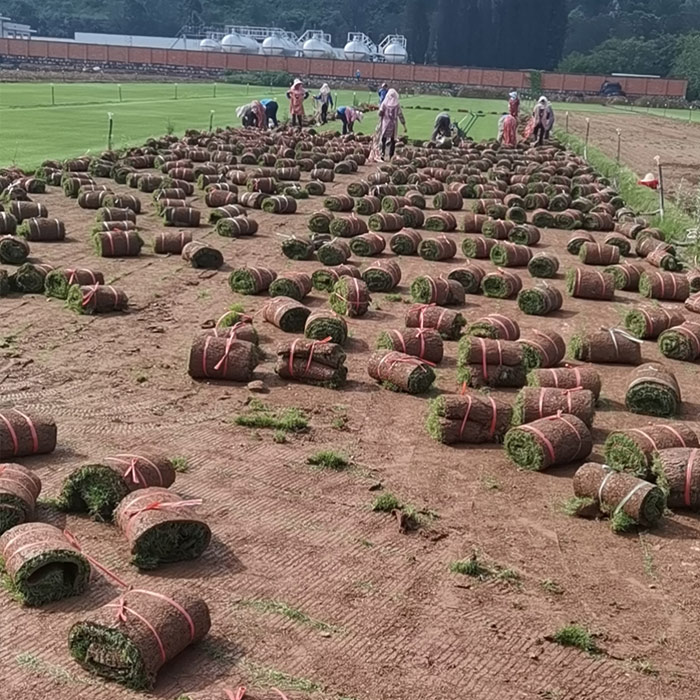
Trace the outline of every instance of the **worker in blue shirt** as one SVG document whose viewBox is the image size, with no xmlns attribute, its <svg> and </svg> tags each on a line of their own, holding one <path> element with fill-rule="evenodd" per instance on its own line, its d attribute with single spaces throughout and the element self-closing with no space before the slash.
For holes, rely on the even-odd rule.
<svg viewBox="0 0 700 700">
<path fill-rule="evenodd" d="M 260 100 L 261 104 L 265 107 L 267 122 L 272 121 L 275 127 L 279 127 L 279 123 L 277 117 L 278 108 L 279 108 L 278 104 L 275 100 L 271 99 L 264 99 Z"/>
<path fill-rule="evenodd" d="M 380 106 L 384 100 L 389 89 L 387 83 L 383 83 L 378 91 L 379 102 Z"/>
</svg>

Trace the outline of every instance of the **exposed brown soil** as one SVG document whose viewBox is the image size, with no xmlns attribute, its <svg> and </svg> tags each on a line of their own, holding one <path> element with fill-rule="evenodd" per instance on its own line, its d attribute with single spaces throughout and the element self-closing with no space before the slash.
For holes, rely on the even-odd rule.
<svg viewBox="0 0 700 700">
<path fill-rule="evenodd" d="M 434 443 L 424 429 L 428 398 L 393 393 L 377 386 L 365 372 L 369 354 L 381 330 L 402 327 L 407 305 L 377 293 L 366 317 L 349 319 L 348 386 L 340 392 L 279 380 L 273 372 L 275 344 L 290 337 L 255 317 L 267 358 L 255 372 L 270 391 L 260 398 L 272 406 L 298 406 L 311 414 L 311 432 L 276 445 L 271 430 L 254 431 L 232 424 L 251 396 L 245 386 L 191 381 L 186 371 L 191 338 L 235 301 L 256 315 L 267 298 L 232 295 L 226 282 L 229 266 L 245 263 L 310 273 L 320 265 L 283 258 L 278 234 L 304 233 L 309 214 L 322 206 L 318 198 L 303 202 L 292 217 L 253 212 L 261 227 L 256 236 L 234 240 L 219 238 L 205 225 L 194 234 L 221 249 L 227 264 L 219 271 L 195 271 L 177 257 L 144 253 L 137 259 L 97 259 L 87 234 L 93 215 L 52 187 L 50 194 L 33 196 L 67 224 L 66 242 L 32 244 L 33 258 L 62 267 L 87 267 L 104 272 L 107 283 L 126 290 L 133 310 L 125 315 L 82 317 L 39 295 L 1 298 L 0 403 L 53 414 L 58 425 L 59 449 L 52 455 L 22 460 L 44 480 L 44 497 L 55 495 L 61 481 L 75 466 L 146 444 L 187 459 L 191 471 L 178 475 L 174 488 L 185 498 L 204 498 L 201 510 L 214 532 L 214 542 L 201 560 L 141 575 L 128 564 L 128 546 L 115 527 L 43 510 L 40 517 L 71 529 L 87 551 L 132 583 L 156 588 L 184 581 L 211 604 L 212 634 L 163 671 L 153 697 L 170 700 L 183 693 L 197 699 L 225 700 L 223 689 L 245 684 L 257 700 L 272 699 L 271 686 L 290 687 L 278 673 L 313 683 L 288 692 L 289 699 L 412 700 L 423 696 L 443 700 L 601 700 L 688 700 L 696 695 L 700 642 L 698 519 L 681 513 L 667 518 L 653 532 L 618 537 L 605 523 L 567 518 L 557 505 L 573 494 L 571 478 L 579 464 L 540 473 L 517 472 L 500 447 L 448 447 Z M 114 597 L 114 589 L 97 575 L 85 596 L 38 610 L 24 609 L 0 595 L 2 696 L 27 700 L 134 699 L 142 696 L 87 677 L 68 656 L 66 638 L 71 622 Z M 620 311 L 642 302 L 638 295 L 621 291 L 611 303 L 565 298 L 563 310 L 545 318 L 524 316 L 515 301 L 469 296 L 462 310 L 469 322 L 497 312 L 517 320 L 525 335 L 533 328 L 558 331 L 568 340 L 577 329 L 619 325 Z M 594 459 L 601 461 L 606 432 L 649 422 L 624 410 L 624 396 L 633 368 L 602 366 L 604 404 L 594 420 Z M 369 510 L 380 484 L 403 502 L 439 515 L 426 530 L 401 534 L 395 517 Z M 486 563 L 517 570 L 522 585 L 477 580 L 449 572 L 451 561 L 468 558 L 475 549 Z M 546 641 L 558 627 L 573 621 L 590 626 L 606 654 L 596 657 Z M 657 154 L 656 134 L 637 118 L 599 118 L 625 127 L 634 168 Z M 403 276 L 399 291 L 406 302 L 410 283 L 419 274 L 439 275 L 465 263 L 460 253 L 455 261 L 427 262 L 418 258 L 399 258 Z M 685 394 L 684 419 L 698 429 L 697 365 L 669 361 Z M 322 448 L 344 451 L 357 466 L 345 472 L 316 471 L 305 463 L 310 454 Z M 564 271 L 579 261 L 565 252 L 568 232 L 547 230 L 538 249 L 559 254 L 562 268 L 553 284 L 564 293 Z M 456 343 L 447 341 L 436 385 L 441 392 L 456 393 Z M 279 601 L 304 612 L 312 621 L 296 621 L 245 603 L 250 600 Z M 149 196 L 141 195 L 147 214 L 138 217 L 148 242 L 161 230 Z M 661 360 L 654 342 L 643 344 L 643 361 Z M 327 295 L 314 291 L 307 301 L 314 309 L 327 306 Z M 330 191 L 342 193 L 354 176 L 338 176 Z M 686 142 L 683 158 L 698 164 L 700 155 Z M 555 581 L 562 594 L 547 592 L 541 583 Z M 683 125 L 663 121 L 660 126 L 676 133 Z M 516 391 L 498 391 L 497 396 L 512 401 Z M 594 143 L 608 143 L 595 127 Z M 377 259 L 352 259 L 363 267 Z M 525 287 L 536 283 L 522 270 Z M 201 193 L 192 204 L 205 210 Z M 675 147 L 667 138 L 662 156 Z"/>
</svg>

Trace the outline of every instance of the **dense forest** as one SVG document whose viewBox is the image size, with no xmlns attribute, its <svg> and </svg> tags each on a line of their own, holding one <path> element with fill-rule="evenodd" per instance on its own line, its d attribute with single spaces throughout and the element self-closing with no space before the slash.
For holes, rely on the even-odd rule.
<svg viewBox="0 0 700 700">
<path fill-rule="evenodd" d="M 311 28 L 322 28 L 332 33 L 336 45 L 343 45 L 348 31 L 364 31 L 378 41 L 389 33 L 402 32 L 408 36 L 411 58 L 415 63 L 438 62 L 442 64 L 527 69 L 563 69 L 584 72 L 627 72 L 667 74 L 695 72 L 695 79 L 700 82 L 700 41 L 694 32 L 700 32 L 700 0 L 269 0 L 259 3 L 244 0 L 112 0 L 108 3 L 89 0 L 4 0 L 2 13 L 31 24 L 42 35 L 71 36 L 75 30 L 167 36 L 176 36 L 184 24 L 199 23 L 218 25 L 229 23 L 279 26 L 300 33 Z"/>
</svg>

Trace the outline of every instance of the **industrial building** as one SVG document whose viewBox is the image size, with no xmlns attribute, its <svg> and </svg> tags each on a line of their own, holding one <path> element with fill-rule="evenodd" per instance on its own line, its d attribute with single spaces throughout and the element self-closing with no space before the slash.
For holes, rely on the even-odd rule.
<svg viewBox="0 0 700 700">
<path fill-rule="evenodd" d="M 30 39 L 32 34 L 36 34 L 36 30 L 31 29 L 30 25 L 14 21 L 7 17 L 0 16 L 0 38 L 19 39 Z"/>
</svg>

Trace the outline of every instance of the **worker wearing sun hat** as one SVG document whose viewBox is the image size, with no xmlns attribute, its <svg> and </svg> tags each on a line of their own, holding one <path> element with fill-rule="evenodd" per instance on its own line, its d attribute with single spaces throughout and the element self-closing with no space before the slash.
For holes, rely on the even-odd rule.
<svg viewBox="0 0 700 700">
<path fill-rule="evenodd" d="M 518 94 L 518 92 L 514 90 L 509 93 L 509 114 L 517 119 L 519 115 L 520 101 Z"/>
<path fill-rule="evenodd" d="M 304 106 L 303 101 L 308 98 L 309 94 L 304 88 L 302 81 L 297 78 L 294 81 L 290 89 L 287 93 L 287 96 L 290 101 L 290 113 L 292 121 L 292 126 L 303 127 Z"/>
</svg>

